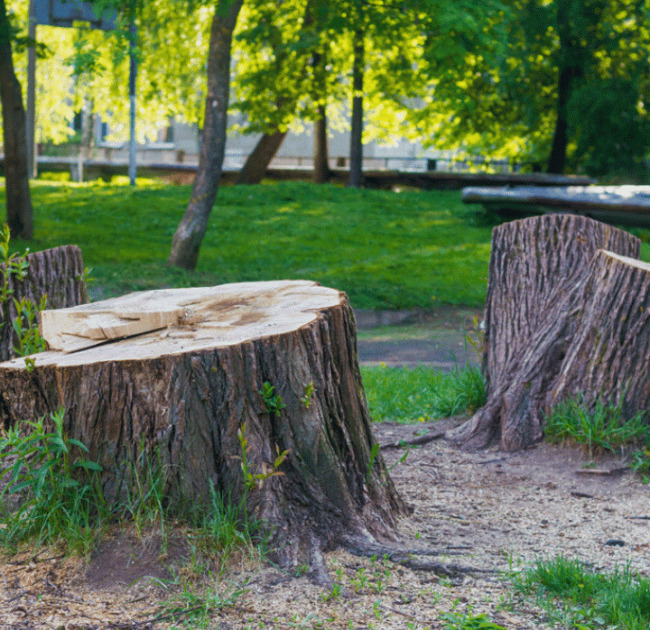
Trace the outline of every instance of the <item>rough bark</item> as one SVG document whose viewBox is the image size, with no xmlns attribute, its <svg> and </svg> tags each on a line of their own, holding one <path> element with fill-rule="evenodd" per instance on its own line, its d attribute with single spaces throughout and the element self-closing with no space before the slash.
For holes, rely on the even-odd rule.
<svg viewBox="0 0 650 630">
<path fill-rule="evenodd" d="M 278 561 L 287 567 L 302 563 L 319 565 L 321 551 L 340 544 L 366 547 L 391 536 L 397 515 L 404 509 L 380 455 L 376 451 L 358 365 L 354 317 L 344 294 L 304 280 L 217 286 L 212 302 L 203 293 L 188 299 L 188 290 L 166 290 L 162 301 L 179 304 L 174 292 L 182 291 L 188 318 L 170 327 L 72 353 L 50 351 L 35 356 L 36 368 L 29 373 L 19 359 L 0 365 L 0 418 L 6 427 L 64 406 L 68 433 L 91 447 L 89 456 L 102 464 L 104 490 L 115 501 L 129 482 L 129 468 L 158 457 L 165 474 L 168 500 L 203 505 L 210 501 L 211 486 L 236 502 L 244 495 L 239 431 L 245 428 L 250 472 L 256 474 L 269 469 L 278 451 L 290 451 L 279 470 L 283 475 L 271 477 L 248 493 L 248 511 L 265 522 L 272 534 Z M 273 414 L 260 394 L 265 382 L 274 386 L 285 407 Z M 91 305 L 91 313 L 104 315 L 119 309 L 119 299 Z M 313 383 L 313 396 L 305 403 L 308 384 Z M 133 315 L 132 309 L 123 314 L 129 320 Z"/>
<path fill-rule="evenodd" d="M 361 187 L 362 181 L 363 144 L 362 140 L 363 126 L 363 89 L 364 67 L 364 31 L 359 28 L 354 32 L 353 77 L 353 88 L 352 111 L 350 143 L 350 173 L 349 186 L 354 187 Z"/>
<path fill-rule="evenodd" d="M 47 294 L 47 307 L 55 309 L 71 307 L 88 302 L 82 255 L 80 249 L 75 246 L 63 246 L 26 255 L 28 266 L 26 277 L 21 281 L 11 274 L 8 279 L 8 286 L 12 293 L 10 297 L 20 300 L 27 297 L 35 304 L 39 304 L 43 296 Z M 17 312 L 12 298 L 0 311 L 0 360 L 5 361 L 12 356 L 12 348 L 17 344 L 11 323 Z M 4 279 L 4 265 L 0 267 L 0 272 Z"/>
<path fill-rule="evenodd" d="M 605 382 L 605 375 L 598 376 L 578 349 L 594 315 L 586 315 L 607 301 L 602 297 L 594 304 L 590 304 L 587 289 L 599 277 L 594 265 L 604 257 L 617 260 L 616 255 L 638 257 L 641 245 L 638 239 L 622 231 L 584 217 L 565 215 L 552 215 L 526 219 L 502 225 L 494 230 L 485 318 L 486 335 L 483 365 L 488 397 L 487 404 L 451 436 L 470 448 L 481 448 L 497 438 L 505 450 L 516 450 L 527 446 L 542 438 L 544 414 L 566 393 L 577 393 L 574 387 L 559 383 L 582 384 Z M 613 374 L 607 390 L 583 391 L 592 403 L 597 395 L 606 402 L 622 399 L 625 382 L 638 380 L 634 369 L 644 358 L 627 348 L 630 361 Z M 612 294 L 611 300 L 632 304 L 643 299 L 642 285 L 629 292 L 619 290 L 622 286 L 611 282 L 601 288 Z M 644 394 L 632 391 L 624 396 L 626 409 L 644 409 Z M 603 327 L 618 330 L 619 323 L 608 317 L 614 312 L 610 304 L 601 314 Z M 629 322 L 631 335 L 639 335 L 636 325 Z M 625 258 L 627 267 L 637 269 L 630 258 Z M 610 366 L 600 363 L 600 369 L 607 370 Z M 604 248 L 615 252 L 603 254 Z M 610 349 L 613 357 L 619 351 Z"/>
<path fill-rule="evenodd" d="M 208 59 L 208 89 L 199 165 L 193 186 L 190 202 L 173 238 L 169 264 L 188 269 L 194 269 L 197 263 L 201 243 L 206 232 L 208 219 L 216 197 L 224 159 L 225 150 L 230 80 L 230 70 L 232 35 L 244 0 L 220 0 L 217 4 L 212 23 Z"/>
<path fill-rule="evenodd" d="M 11 42 L 11 29 L 4 0 L 0 0 L 0 96 L 2 103 L 4 149 L 4 167 L 7 207 L 7 222 L 13 237 L 33 238 L 33 213 L 30 194 L 26 126 L 26 115 L 23 103 L 21 87 L 14 71 Z"/>
<path fill-rule="evenodd" d="M 267 171 L 270 163 L 278 151 L 288 132 L 277 130 L 271 133 L 266 133 L 261 136 L 253 151 L 249 154 L 245 163 L 237 177 L 236 184 L 256 184 L 260 183 Z"/>
</svg>

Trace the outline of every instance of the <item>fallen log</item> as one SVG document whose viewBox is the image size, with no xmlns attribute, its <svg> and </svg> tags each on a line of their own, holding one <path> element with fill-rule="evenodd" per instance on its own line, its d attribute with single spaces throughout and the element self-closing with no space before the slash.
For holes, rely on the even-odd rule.
<svg viewBox="0 0 650 630">
<path fill-rule="evenodd" d="M 560 401 L 581 394 L 590 407 L 598 401 L 621 405 L 626 416 L 650 408 L 650 388 L 647 383 L 650 354 L 650 265 L 637 260 L 640 244 L 636 237 L 586 218 L 566 215 L 553 215 L 512 222 L 495 229 L 486 304 L 486 340 L 483 366 L 488 386 L 488 402 L 468 422 L 448 435 L 468 449 L 481 448 L 497 439 L 505 450 L 522 449 L 542 439 L 544 415 Z M 597 248 L 612 248 L 615 252 Z"/>
<path fill-rule="evenodd" d="M 340 544 L 362 546 L 392 536 L 395 520 L 404 508 L 373 439 L 357 359 L 354 317 L 345 294 L 305 280 L 227 285 L 205 289 L 183 289 L 146 292 L 53 313 L 43 318 L 43 336 L 59 349 L 32 356 L 34 368 L 28 371 L 22 358 L 0 364 L 0 420 L 8 427 L 64 407 L 66 432 L 90 447 L 88 457 L 102 464 L 104 494 L 119 503 L 135 473 L 157 459 L 165 473 L 165 495 L 174 504 L 209 505 L 212 488 L 237 503 L 245 496 L 250 514 L 264 521 L 272 535 L 279 562 L 284 566 L 319 563 L 320 551 Z M 277 466 L 277 457 L 286 451 L 288 457 Z"/>
<path fill-rule="evenodd" d="M 616 225 L 650 227 L 650 186 L 625 185 L 621 186 L 580 186 L 559 187 L 519 186 L 495 188 L 479 187 L 467 187 L 463 189 L 461 197 L 464 203 L 481 203 L 486 210 L 495 212 L 506 218 L 518 218 L 538 214 L 570 213 L 584 216 Z"/>
</svg>

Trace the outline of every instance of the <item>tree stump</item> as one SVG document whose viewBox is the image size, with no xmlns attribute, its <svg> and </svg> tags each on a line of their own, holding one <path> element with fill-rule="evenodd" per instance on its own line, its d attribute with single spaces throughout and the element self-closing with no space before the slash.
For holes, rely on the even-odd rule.
<svg viewBox="0 0 650 630">
<path fill-rule="evenodd" d="M 568 215 L 550 215 L 511 222 L 494 229 L 485 316 L 486 334 L 483 362 L 488 398 L 486 405 L 450 436 L 468 448 L 482 448 L 497 438 L 505 450 L 521 449 L 543 438 L 543 416 L 562 399 L 581 393 L 592 406 L 598 398 L 606 403 L 621 403 L 628 414 L 650 407 L 650 387 L 644 374 L 648 363 L 650 276 L 648 265 L 637 260 L 640 250 L 640 241 L 628 233 L 584 217 Z"/>
<path fill-rule="evenodd" d="M 12 298 L 19 300 L 26 298 L 38 305 L 44 295 L 47 295 L 47 307 L 55 309 L 70 307 L 87 303 L 88 299 L 81 251 L 77 246 L 67 245 L 29 254 L 25 258 L 28 265 L 25 276 L 21 281 L 12 273 L 7 279 Z M 17 344 L 11 323 L 16 315 L 16 308 L 11 298 L 0 310 L 0 360 L 5 361 L 13 355 L 12 348 Z M 3 264 L 1 272 L 4 278 L 5 272 Z"/>
<path fill-rule="evenodd" d="M 128 469 L 159 457 L 166 473 L 166 494 L 170 500 L 209 504 L 212 488 L 237 502 L 244 494 L 240 431 L 248 443 L 248 470 L 256 475 L 271 470 L 278 452 L 289 451 L 280 471 L 248 494 L 249 512 L 262 519 L 273 533 L 274 546 L 283 567 L 313 560 L 325 549 L 341 544 L 363 548 L 375 541 L 389 538 L 403 506 L 374 442 L 358 364 L 354 316 L 344 293 L 306 281 L 282 281 L 234 284 L 208 288 L 143 292 L 45 315 L 42 334 L 58 349 L 32 356 L 36 367 L 28 372 L 21 358 L 0 364 L 0 419 L 8 426 L 65 407 L 67 432 L 90 448 L 89 456 L 103 466 L 103 487 L 110 500 L 118 501 L 128 482 Z"/>
</svg>

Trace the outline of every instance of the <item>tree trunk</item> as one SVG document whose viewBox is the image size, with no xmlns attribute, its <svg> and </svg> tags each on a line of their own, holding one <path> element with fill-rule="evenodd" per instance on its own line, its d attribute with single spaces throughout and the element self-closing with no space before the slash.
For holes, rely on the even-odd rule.
<svg viewBox="0 0 650 630">
<path fill-rule="evenodd" d="M 328 158 L 329 158 L 326 109 L 325 105 L 319 103 L 318 108 L 319 116 L 314 123 L 314 173 L 313 178 L 315 183 L 323 184 L 328 182 L 331 175 Z"/>
<path fill-rule="evenodd" d="M 0 418 L 7 427 L 64 406 L 67 432 L 90 447 L 89 456 L 103 465 L 103 485 L 108 498 L 118 502 L 129 483 L 129 470 L 160 457 L 168 500 L 197 506 L 210 504 L 211 487 L 236 502 L 247 496 L 248 512 L 263 520 L 271 532 L 277 559 L 284 568 L 320 560 L 320 551 L 338 545 L 367 548 L 376 540 L 391 537 L 396 517 L 403 509 L 381 455 L 377 454 L 358 366 L 354 317 L 344 294 L 305 280 L 235 284 L 211 288 L 154 291 L 118 298 L 60 314 L 44 324 L 44 335 L 57 347 L 84 336 L 89 347 L 73 352 L 51 351 L 34 356 L 36 367 L 29 373 L 17 360 L 0 365 Z M 286 450 L 288 455 L 275 474 L 246 492 L 243 472 L 255 475 L 273 471 L 275 457 Z M 247 471 L 242 470 L 242 439 L 248 440 Z"/>
<path fill-rule="evenodd" d="M 574 81 L 582 72 L 579 62 L 581 45 L 579 40 L 584 34 L 575 35 L 576 25 L 571 16 L 571 5 L 574 0 L 559 0 L 556 7 L 557 17 L 557 30 L 560 43 L 556 111 L 556 122 L 547 169 L 547 173 L 562 174 L 565 168 L 568 139 L 568 108 Z"/>
<path fill-rule="evenodd" d="M 353 80 L 353 90 L 350 151 L 350 173 L 349 186 L 359 188 L 362 184 L 362 172 L 363 150 L 362 136 L 363 130 L 363 88 L 364 66 L 364 33 L 362 29 L 356 29 L 354 35 Z"/>
<path fill-rule="evenodd" d="M 186 269 L 194 269 L 197 264 L 200 246 L 206 230 L 209 216 L 216 197 L 224 159 L 226 138 L 227 116 L 229 97 L 231 52 L 232 37 L 243 0 L 218 0 L 212 23 L 208 61 L 208 94 L 206 100 L 205 116 L 198 170 L 194 182 L 190 201 L 173 239 L 169 263 Z"/>
<path fill-rule="evenodd" d="M 256 184 L 260 183 L 267 171 L 270 163 L 276 154 L 288 132 L 275 130 L 275 132 L 263 134 L 256 145 L 254 149 L 249 155 L 236 180 L 236 184 Z"/>
<path fill-rule="evenodd" d="M 14 355 L 12 348 L 18 344 L 12 323 L 17 313 L 13 298 L 19 301 L 26 298 L 38 305 L 44 295 L 47 295 L 47 307 L 55 309 L 65 308 L 87 303 L 88 299 L 81 250 L 75 246 L 63 246 L 30 254 L 25 257 L 28 265 L 25 277 L 20 281 L 13 273 L 7 278 L 8 288 L 11 293 L 10 300 L 0 308 L 0 360 L 5 361 Z M 0 266 L 3 279 L 5 274 L 4 266 Z"/>
<path fill-rule="evenodd" d="M 525 447 L 542 438 L 543 416 L 566 392 L 576 393 L 574 383 L 595 382 L 606 377 L 598 371 L 611 367 L 603 363 L 590 368 L 584 354 L 575 354 L 587 342 L 579 340 L 595 332 L 589 318 L 594 319 L 593 310 L 607 301 L 602 297 L 592 304 L 586 287 L 602 276 L 599 266 L 603 260 L 617 260 L 616 255 L 626 256 L 626 263 L 616 267 L 632 270 L 643 264 L 632 262 L 640 253 L 640 240 L 625 232 L 584 217 L 569 215 L 549 215 L 512 222 L 498 227 L 493 233 L 485 316 L 486 334 L 483 365 L 488 397 L 487 404 L 451 436 L 469 448 L 481 448 L 497 438 L 507 451 Z M 583 392 L 592 403 L 599 394 L 604 401 L 619 401 L 627 380 L 638 381 L 635 371 L 645 360 L 627 345 L 625 350 L 632 361 L 612 374 L 608 389 Z M 640 288 L 620 293 L 615 284 L 610 282 L 602 286 L 614 302 L 623 301 L 630 306 L 643 297 Z M 612 330 L 617 330 L 620 338 L 620 323 L 611 317 L 613 305 L 601 312 L 603 331 L 598 336 L 606 339 Z M 625 394 L 625 409 L 644 408 L 644 394 L 631 391 Z M 639 335 L 637 317 L 624 326 L 633 339 Z M 618 356 L 619 349 L 609 348 L 609 355 Z M 644 346 L 639 337 L 639 349 Z M 634 356 L 640 363 L 635 367 Z"/>
<path fill-rule="evenodd" d="M 573 68 L 563 68 L 559 71 L 556 113 L 556 123 L 553 136 L 551 151 L 547 167 L 547 173 L 560 174 L 564 173 L 566 160 L 566 153 L 568 141 L 568 105 L 573 77 Z"/>
<path fill-rule="evenodd" d="M 14 71 L 11 42 L 12 34 L 4 0 L 0 0 L 0 94 L 2 105 L 4 148 L 4 167 L 7 207 L 7 221 L 12 237 L 19 237 L 30 240 L 33 236 L 33 215 L 29 185 L 29 174 L 27 158 L 26 114 L 23 104 L 21 87 Z"/>
</svg>

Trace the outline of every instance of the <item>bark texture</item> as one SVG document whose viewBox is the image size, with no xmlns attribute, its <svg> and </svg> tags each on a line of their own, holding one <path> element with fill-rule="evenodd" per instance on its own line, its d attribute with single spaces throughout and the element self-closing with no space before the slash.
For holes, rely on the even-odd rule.
<svg viewBox="0 0 650 630">
<path fill-rule="evenodd" d="M 309 282 L 286 282 L 224 285 L 216 302 L 202 305 L 192 316 L 191 322 L 73 353 L 49 352 L 34 356 L 37 366 L 30 373 L 16 360 L 0 365 L 0 417 L 6 427 L 64 406 L 68 433 L 90 446 L 90 456 L 104 466 L 103 483 L 107 495 L 117 501 L 129 482 L 129 471 L 158 456 L 166 475 L 166 494 L 172 500 L 200 505 L 210 502 L 210 486 L 237 501 L 244 494 L 239 430 L 249 442 L 249 469 L 254 475 L 270 468 L 278 451 L 290 451 L 280 471 L 248 494 L 248 509 L 270 527 L 279 563 L 286 567 L 305 562 L 318 565 L 321 551 L 337 545 L 366 546 L 390 537 L 398 514 L 404 509 L 381 457 L 376 452 L 358 365 L 354 317 L 345 295 Z M 286 406 L 276 415 L 260 393 L 265 383 L 272 384 Z M 313 383 L 313 394 L 308 397 L 308 384 Z M 101 302 L 90 306 L 102 310 Z"/>
<path fill-rule="evenodd" d="M 84 266 L 81 251 L 77 246 L 63 246 L 26 255 L 28 264 L 27 275 L 21 282 L 12 273 L 7 280 L 9 288 L 12 292 L 11 297 L 20 300 L 27 297 L 36 304 L 40 303 L 43 295 L 47 295 L 47 308 L 65 308 L 87 303 L 88 297 L 84 273 Z M 11 322 L 17 313 L 12 299 L 0 309 L 0 360 L 5 361 L 12 356 L 12 348 L 17 344 Z M 5 272 L 3 264 L 0 268 L 3 277 Z"/>
<path fill-rule="evenodd" d="M 188 269 L 194 269 L 197 263 L 201 243 L 205 234 L 210 213 L 215 201 L 224 160 L 229 96 L 232 35 L 244 0 L 220 0 L 216 6 L 211 28 L 207 73 L 208 83 L 204 124 L 198 170 L 194 181 L 190 202 L 173 238 L 169 264 Z"/>
<path fill-rule="evenodd" d="M 14 70 L 11 42 L 12 34 L 4 0 L 0 0 L 0 96 L 2 104 L 4 151 L 4 173 L 6 181 L 7 220 L 12 237 L 33 238 L 33 213 L 30 194 L 26 126 L 26 115 L 23 103 L 21 87 Z"/>
<path fill-rule="evenodd" d="M 494 229 L 485 317 L 486 334 L 483 365 L 488 397 L 487 404 L 452 436 L 469 448 L 481 448 L 497 438 L 505 450 L 518 450 L 542 438 L 544 414 L 561 399 L 580 392 L 593 404 L 598 396 L 605 402 L 623 402 L 626 410 L 645 409 L 650 401 L 641 386 L 627 387 L 626 383 L 639 381 L 638 366 L 645 363 L 642 322 L 646 316 L 640 311 L 620 322 L 616 319 L 615 306 L 634 310 L 633 304 L 641 304 L 650 288 L 650 276 L 642 263 L 636 260 L 640 251 L 640 241 L 628 233 L 584 217 L 568 215 L 551 215 L 512 222 Z M 609 339 L 613 334 L 618 335 L 606 353 L 599 349 L 597 359 L 588 357 L 585 348 L 596 339 Z M 617 279 L 605 281 L 604 268 L 616 268 Z M 622 351 L 622 327 L 630 337 Z M 596 320 L 601 330 L 593 328 Z"/>
</svg>

